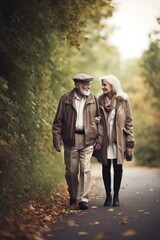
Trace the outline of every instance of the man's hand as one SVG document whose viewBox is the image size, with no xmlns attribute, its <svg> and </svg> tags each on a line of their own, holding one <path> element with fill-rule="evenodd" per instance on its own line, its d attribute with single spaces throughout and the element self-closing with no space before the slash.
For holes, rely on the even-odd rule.
<svg viewBox="0 0 160 240">
<path fill-rule="evenodd" d="M 61 152 L 62 145 L 58 144 L 54 144 L 54 146 L 57 152 Z"/>
<path fill-rule="evenodd" d="M 95 143 L 94 146 L 95 151 L 96 150 L 100 150 L 102 147 L 103 146 L 99 143 Z"/>
</svg>

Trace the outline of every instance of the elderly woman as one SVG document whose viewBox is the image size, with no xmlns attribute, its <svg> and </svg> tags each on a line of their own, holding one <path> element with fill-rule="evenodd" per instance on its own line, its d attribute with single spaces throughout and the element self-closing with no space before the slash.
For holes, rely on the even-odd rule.
<svg viewBox="0 0 160 240">
<path fill-rule="evenodd" d="M 123 170 L 123 165 L 124 159 L 128 160 L 132 158 L 133 151 L 134 145 L 133 122 L 131 110 L 128 95 L 121 89 L 121 85 L 118 79 L 113 75 L 109 75 L 101 77 L 102 88 L 103 94 L 99 96 L 99 100 L 101 116 L 101 120 L 104 125 L 104 134 L 103 147 L 99 152 L 97 157 L 98 161 L 102 163 L 102 172 L 103 180 L 106 192 L 106 198 L 103 206 L 109 206 L 112 204 L 111 183 L 111 165 L 113 164 L 114 175 L 113 186 L 114 195 L 113 196 L 113 206 L 120 206 L 119 193 L 121 182 Z"/>
</svg>

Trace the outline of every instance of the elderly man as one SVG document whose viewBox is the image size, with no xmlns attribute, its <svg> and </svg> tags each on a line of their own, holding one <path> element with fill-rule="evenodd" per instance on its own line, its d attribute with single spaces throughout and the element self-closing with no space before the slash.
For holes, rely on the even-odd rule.
<svg viewBox="0 0 160 240">
<path fill-rule="evenodd" d="M 70 92 L 63 95 L 60 100 L 55 118 L 53 122 L 53 126 L 52 130 L 53 136 L 53 144 L 57 152 L 61 152 L 62 146 L 62 142 L 64 147 L 64 160 L 66 168 L 65 171 L 65 176 L 68 187 L 68 190 L 70 198 L 70 206 L 74 205 L 78 203 L 80 210 L 84 210 L 88 209 L 88 196 L 90 184 L 91 170 L 91 157 L 94 149 L 100 150 L 103 139 L 103 130 L 101 124 L 97 125 L 95 120 L 98 115 L 98 102 L 95 96 L 90 93 L 91 83 L 93 81 L 93 77 L 87 74 L 83 73 L 79 73 L 72 78 L 75 84 L 74 89 Z"/>
</svg>

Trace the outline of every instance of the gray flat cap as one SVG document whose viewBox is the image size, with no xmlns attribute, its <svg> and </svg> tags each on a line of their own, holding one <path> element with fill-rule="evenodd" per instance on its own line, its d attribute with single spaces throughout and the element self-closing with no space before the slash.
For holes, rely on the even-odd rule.
<svg viewBox="0 0 160 240">
<path fill-rule="evenodd" d="M 74 81 L 78 81 L 85 82 L 92 81 L 94 79 L 93 76 L 91 76 L 87 74 L 83 73 L 78 73 L 80 74 L 75 75 L 73 78 Z"/>
</svg>

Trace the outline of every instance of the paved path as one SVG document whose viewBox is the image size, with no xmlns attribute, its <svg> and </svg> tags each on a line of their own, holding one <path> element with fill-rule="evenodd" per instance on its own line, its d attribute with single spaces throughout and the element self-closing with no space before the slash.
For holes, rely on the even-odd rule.
<svg viewBox="0 0 160 240">
<path fill-rule="evenodd" d="M 121 207 L 103 207 L 103 204 L 105 196 L 103 184 L 101 177 L 101 164 L 93 164 L 92 175 L 92 185 L 89 204 L 89 210 L 85 211 L 76 211 L 67 215 L 64 215 L 57 223 L 53 224 L 51 231 L 46 239 L 55 240 L 119 240 L 123 239 L 140 240 L 144 239 L 147 240 L 160 240 L 160 170 L 136 167 L 132 167 L 124 166 L 123 177 L 120 194 Z"/>
</svg>

